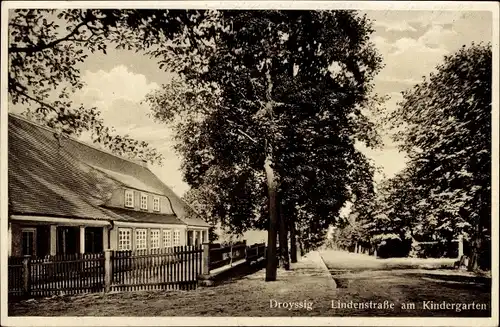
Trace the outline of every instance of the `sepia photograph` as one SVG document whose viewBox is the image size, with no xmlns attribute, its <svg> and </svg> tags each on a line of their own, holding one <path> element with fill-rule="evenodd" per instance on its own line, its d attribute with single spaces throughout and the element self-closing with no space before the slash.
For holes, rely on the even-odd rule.
<svg viewBox="0 0 500 327">
<path fill-rule="evenodd" d="M 499 5 L 493 2 L 341 2 L 331 1 L 223 2 L 7 1 L 2 2 L 1 208 L 1 269 L 2 326 L 68 325 L 345 325 L 498 326 L 498 96 Z"/>
</svg>

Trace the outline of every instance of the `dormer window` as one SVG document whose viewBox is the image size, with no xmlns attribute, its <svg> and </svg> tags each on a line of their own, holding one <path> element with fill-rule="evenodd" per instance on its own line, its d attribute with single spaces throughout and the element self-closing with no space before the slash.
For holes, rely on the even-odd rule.
<svg viewBox="0 0 500 327">
<path fill-rule="evenodd" d="M 160 211 L 160 201 L 159 197 L 154 197 L 153 200 L 153 210 L 156 211 Z"/>
<path fill-rule="evenodd" d="M 125 207 L 128 207 L 133 208 L 134 206 L 134 194 L 132 190 L 126 190 L 125 193 Z"/>
<path fill-rule="evenodd" d="M 143 210 L 147 210 L 147 194 L 141 193 L 140 206 L 141 209 Z"/>
</svg>

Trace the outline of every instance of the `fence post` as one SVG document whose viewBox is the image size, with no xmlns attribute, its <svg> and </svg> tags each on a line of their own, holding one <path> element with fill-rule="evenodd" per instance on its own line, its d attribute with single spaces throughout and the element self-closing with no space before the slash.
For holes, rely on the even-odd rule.
<svg viewBox="0 0 500 327">
<path fill-rule="evenodd" d="M 233 244 L 231 241 L 230 248 L 230 265 L 232 268 L 233 258 Z"/>
<path fill-rule="evenodd" d="M 459 235 L 458 240 L 458 258 L 460 261 L 460 259 L 463 255 L 463 235 L 461 235 L 463 234 Z"/>
<path fill-rule="evenodd" d="M 23 292 L 25 296 L 29 296 L 30 294 L 31 271 L 31 263 L 30 256 L 25 256 L 23 260 Z"/>
<path fill-rule="evenodd" d="M 104 252 L 104 259 L 105 257 L 104 266 L 104 280 L 105 292 L 107 293 L 109 292 L 111 288 L 112 276 L 112 271 L 111 254 L 111 250 L 107 248 Z"/>
<path fill-rule="evenodd" d="M 202 274 L 204 275 L 208 275 L 210 270 L 209 268 L 210 258 L 210 252 L 209 243 L 203 243 L 203 259 Z"/>
<path fill-rule="evenodd" d="M 244 252 L 244 257 L 246 261 L 246 255 L 247 257 L 246 253 L 247 249 L 247 242 L 245 239 L 243 242 L 244 246 L 243 250 Z M 238 260 L 241 260 L 241 256 L 240 259 Z"/>
</svg>

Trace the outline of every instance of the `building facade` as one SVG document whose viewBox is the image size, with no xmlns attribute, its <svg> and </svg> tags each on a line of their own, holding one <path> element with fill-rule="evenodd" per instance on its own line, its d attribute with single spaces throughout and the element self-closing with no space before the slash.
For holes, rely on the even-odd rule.
<svg viewBox="0 0 500 327">
<path fill-rule="evenodd" d="M 9 212 L 9 256 L 38 256 L 80 253 L 97 253 L 106 249 L 119 250 L 151 250 L 184 245 L 195 245 L 208 241 L 208 224 L 194 214 L 191 208 L 152 173 L 144 163 L 118 156 L 57 132 L 16 115 L 9 114 L 8 134 L 9 138 L 8 184 Z"/>
</svg>

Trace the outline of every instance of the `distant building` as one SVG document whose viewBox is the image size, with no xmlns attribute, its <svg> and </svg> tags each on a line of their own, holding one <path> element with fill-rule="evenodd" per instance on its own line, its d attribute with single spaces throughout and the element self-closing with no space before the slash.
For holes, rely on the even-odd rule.
<svg viewBox="0 0 500 327">
<path fill-rule="evenodd" d="M 220 227 L 220 223 L 214 227 L 214 231 L 217 236 L 217 239 L 213 241 L 216 243 L 231 243 L 240 242 L 245 240 L 248 244 L 263 243 L 267 243 L 267 231 L 259 230 L 252 229 L 245 232 L 241 235 L 234 235 Z"/>
<path fill-rule="evenodd" d="M 208 241 L 208 224 L 193 214 L 192 209 L 150 171 L 144 163 L 124 158 L 69 137 L 61 136 L 51 129 L 37 124 L 17 115 L 9 114 L 8 137 L 9 256 L 29 255 L 43 256 L 60 254 L 101 252 L 105 249 L 122 250 L 136 250 L 153 249 L 181 245 L 193 245 Z"/>
</svg>

